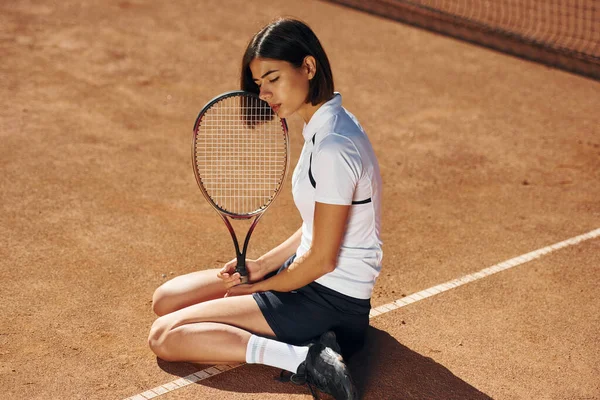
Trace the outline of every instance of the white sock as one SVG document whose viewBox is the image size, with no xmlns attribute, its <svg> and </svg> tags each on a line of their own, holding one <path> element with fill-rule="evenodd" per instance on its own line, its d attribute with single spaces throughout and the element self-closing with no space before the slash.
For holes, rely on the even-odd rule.
<svg viewBox="0 0 600 400">
<path fill-rule="evenodd" d="M 308 347 L 302 347 L 290 345 L 289 344 L 253 335 L 252 335 L 248 343 L 246 351 L 246 362 L 250 364 L 261 364 L 283 369 L 291 372 L 296 373 L 299 366 L 306 358 L 308 351 Z"/>
</svg>

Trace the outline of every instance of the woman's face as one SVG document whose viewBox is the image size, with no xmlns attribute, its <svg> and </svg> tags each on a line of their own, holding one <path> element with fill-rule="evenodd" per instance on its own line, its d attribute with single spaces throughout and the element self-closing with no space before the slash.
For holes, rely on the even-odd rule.
<svg viewBox="0 0 600 400">
<path fill-rule="evenodd" d="M 309 89 L 309 80 L 313 77 L 309 66 L 304 64 L 298 68 L 286 61 L 262 58 L 256 58 L 249 64 L 254 82 L 260 87 L 260 98 L 269 103 L 276 114 L 281 118 L 286 118 L 299 111 L 302 115 L 302 109 L 311 104 L 304 102 L 307 98 Z"/>
</svg>

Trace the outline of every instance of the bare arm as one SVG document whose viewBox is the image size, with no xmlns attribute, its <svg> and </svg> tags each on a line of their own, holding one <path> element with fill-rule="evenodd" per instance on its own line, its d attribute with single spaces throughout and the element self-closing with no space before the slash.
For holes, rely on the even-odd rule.
<svg viewBox="0 0 600 400">
<path fill-rule="evenodd" d="M 310 283 L 335 269 L 339 250 L 343 239 L 350 209 L 350 205 L 334 205 L 316 202 L 315 207 L 312 245 L 308 252 L 294 262 L 290 267 L 271 278 L 252 285 L 252 291 L 263 291 L 272 290 L 286 292 L 297 289 Z"/>
<path fill-rule="evenodd" d="M 300 228 L 295 232 L 289 238 L 279 245 L 263 255 L 257 261 L 267 273 L 277 269 L 290 257 L 295 253 L 300 244 L 302 232 L 302 228 Z"/>
</svg>

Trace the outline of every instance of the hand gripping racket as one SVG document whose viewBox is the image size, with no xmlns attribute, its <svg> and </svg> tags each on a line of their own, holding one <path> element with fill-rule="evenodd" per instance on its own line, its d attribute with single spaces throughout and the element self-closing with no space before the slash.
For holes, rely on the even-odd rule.
<svg viewBox="0 0 600 400">
<path fill-rule="evenodd" d="M 272 110 L 269 105 L 255 94 L 242 91 L 233 91 L 218 96 L 210 101 L 199 113 L 194 126 L 192 148 L 192 164 L 197 183 L 207 201 L 219 213 L 230 233 L 234 244 L 237 261 L 236 271 L 241 275 L 241 283 L 248 283 L 248 274 L 245 261 L 250 237 L 261 216 L 272 203 L 281 189 L 289 166 L 289 145 L 287 125 L 285 119 L 280 119 Z M 246 235 L 242 250 L 230 220 L 237 220 L 254 218 Z"/>
</svg>

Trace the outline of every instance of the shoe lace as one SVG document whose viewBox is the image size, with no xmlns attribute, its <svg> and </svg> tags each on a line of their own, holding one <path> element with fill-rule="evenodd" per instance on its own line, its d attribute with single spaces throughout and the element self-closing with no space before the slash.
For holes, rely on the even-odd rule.
<svg viewBox="0 0 600 400">
<path fill-rule="evenodd" d="M 281 370 L 279 378 L 275 378 L 281 382 L 291 382 L 296 385 L 302 386 L 306 383 L 314 400 L 320 400 L 313 387 L 313 386 L 307 377 L 306 373 L 300 374 L 295 374 L 285 370 Z"/>
</svg>

